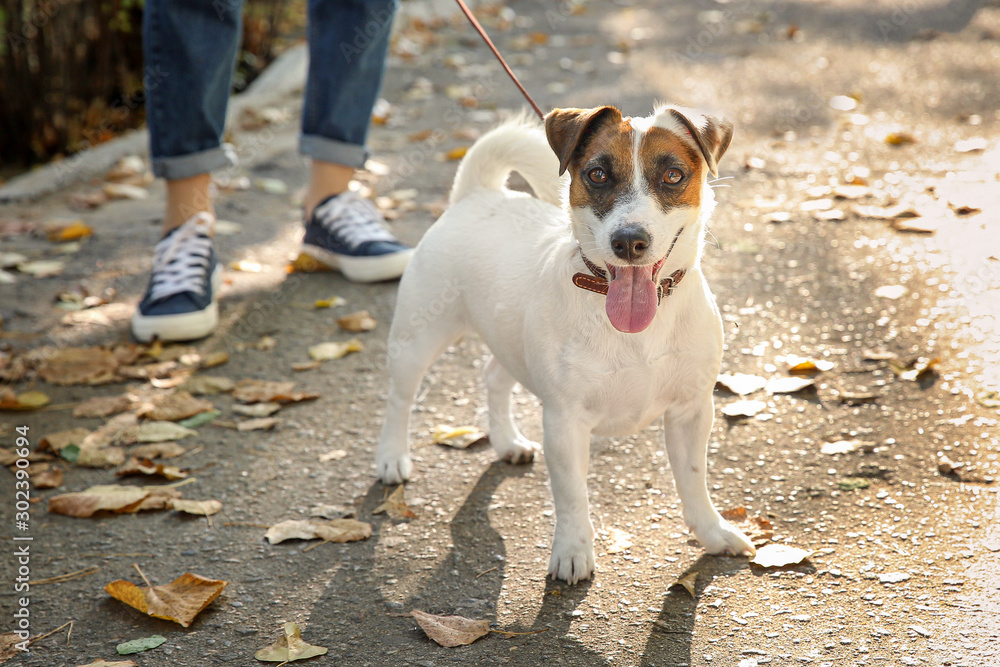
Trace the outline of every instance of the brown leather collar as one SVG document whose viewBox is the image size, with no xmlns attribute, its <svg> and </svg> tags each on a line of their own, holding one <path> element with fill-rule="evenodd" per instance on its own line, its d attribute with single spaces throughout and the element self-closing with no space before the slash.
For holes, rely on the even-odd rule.
<svg viewBox="0 0 1000 667">
<path fill-rule="evenodd" d="M 572 279 L 574 284 L 578 287 L 586 290 L 605 295 L 608 293 L 608 282 L 607 273 L 581 254 L 583 261 L 593 275 L 589 275 L 581 272 L 575 273 Z M 658 306 L 664 296 L 669 296 L 686 274 L 686 269 L 679 269 L 668 276 L 662 279 L 657 287 Z"/>
</svg>

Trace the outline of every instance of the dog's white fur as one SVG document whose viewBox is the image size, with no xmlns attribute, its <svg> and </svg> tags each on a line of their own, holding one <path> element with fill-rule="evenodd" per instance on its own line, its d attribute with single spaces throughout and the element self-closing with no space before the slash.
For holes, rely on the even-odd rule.
<svg viewBox="0 0 1000 667">
<path fill-rule="evenodd" d="M 377 474 L 386 485 L 407 481 L 412 471 L 408 442 L 409 414 L 420 380 L 432 362 L 466 330 L 477 330 L 494 355 L 486 370 L 490 424 L 489 439 L 501 460 L 528 463 L 540 447 L 523 436 L 511 419 L 511 391 L 517 382 L 543 400 L 544 448 L 556 510 L 556 526 L 549 573 L 572 583 L 592 575 L 595 561 L 586 482 L 591 434 L 622 435 L 637 432 L 663 415 L 666 449 L 683 505 L 685 520 L 708 552 L 753 553 L 753 545 L 715 510 L 706 488 L 706 453 L 713 417 L 713 389 L 721 361 L 723 334 L 719 312 L 698 265 L 705 221 L 715 202 L 703 178 L 702 210 L 679 210 L 666 215 L 644 196 L 628 203 L 602 223 L 586 208 L 569 211 L 563 203 L 567 180 L 558 178 L 559 163 L 539 125 L 516 119 L 490 131 L 473 146 L 457 171 L 449 209 L 426 233 L 401 281 L 389 342 L 391 382 L 384 425 L 376 454 Z M 611 326 L 601 297 L 573 285 L 572 274 L 583 270 L 581 244 L 595 263 L 614 258 L 604 246 L 613 220 L 642 220 L 657 228 L 656 239 L 672 239 L 677 229 L 686 228 L 671 254 L 663 276 L 683 265 L 689 272 L 672 295 L 664 299 L 647 330 L 625 335 Z M 534 189 L 535 197 L 503 187 L 511 170 L 520 173 Z M 634 119 L 638 134 L 657 119 Z M 657 246 L 650 254 L 661 258 L 668 250 Z"/>
</svg>

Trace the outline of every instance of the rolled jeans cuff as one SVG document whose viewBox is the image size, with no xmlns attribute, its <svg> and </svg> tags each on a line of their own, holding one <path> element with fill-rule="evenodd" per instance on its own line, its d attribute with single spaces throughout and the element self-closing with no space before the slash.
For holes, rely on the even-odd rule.
<svg viewBox="0 0 1000 667">
<path fill-rule="evenodd" d="M 300 134 L 299 148 L 300 153 L 314 159 L 350 167 L 357 169 L 363 167 L 369 155 L 368 151 L 364 146 L 353 144 L 315 135 Z"/>
<path fill-rule="evenodd" d="M 171 180 L 185 179 L 226 167 L 235 166 L 238 162 L 234 148 L 231 144 L 223 144 L 222 146 L 206 150 L 173 157 L 161 157 L 152 159 L 152 169 L 155 176 Z"/>
</svg>

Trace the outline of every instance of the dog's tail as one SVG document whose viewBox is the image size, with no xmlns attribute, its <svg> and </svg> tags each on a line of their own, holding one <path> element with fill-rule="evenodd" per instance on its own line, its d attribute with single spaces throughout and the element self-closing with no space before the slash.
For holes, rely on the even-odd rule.
<svg viewBox="0 0 1000 667">
<path fill-rule="evenodd" d="M 559 176 L 559 162 L 549 145 L 541 125 L 522 115 L 500 125 L 479 139 L 470 149 L 459 166 L 450 196 L 450 203 L 455 204 L 476 188 L 502 190 L 510 173 L 515 170 L 528 182 L 538 199 L 557 206 L 561 205 L 562 182 Z"/>
</svg>

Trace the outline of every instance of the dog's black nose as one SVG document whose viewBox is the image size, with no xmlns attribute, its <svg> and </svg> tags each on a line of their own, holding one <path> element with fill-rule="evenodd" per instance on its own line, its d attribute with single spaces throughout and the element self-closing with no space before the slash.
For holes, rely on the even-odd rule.
<svg viewBox="0 0 1000 667">
<path fill-rule="evenodd" d="M 648 250 L 652 239 L 649 233 L 642 228 L 634 226 L 630 226 L 619 229 L 612 234 L 610 240 L 614 254 L 621 259 L 633 262 L 642 258 Z"/>
</svg>

